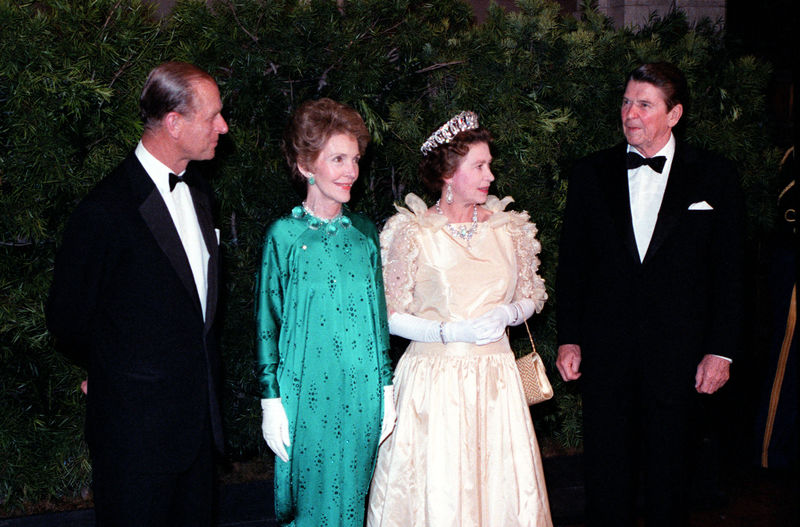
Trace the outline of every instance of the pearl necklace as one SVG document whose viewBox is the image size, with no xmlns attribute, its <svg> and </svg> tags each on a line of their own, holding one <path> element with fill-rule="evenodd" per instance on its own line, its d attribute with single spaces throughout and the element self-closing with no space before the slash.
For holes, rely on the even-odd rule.
<svg viewBox="0 0 800 527">
<path fill-rule="evenodd" d="M 315 215 L 307 206 L 305 202 L 302 202 L 302 206 L 297 206 L 292 209 L 292 216 L 297 219 L 307 216 L 307 221 L 309 229 L 316 230 L 323 228 L 325 233 L 332 235 L 336 234 L 340 226 L 344 228 L 350 227 L 352 223 L 349 217 L 343 215 L 341 210 L 335 217 L 329 219 L 321 218 Z"/>
<path fill-rule="evenodd" d="M 471 239 L 477 232 L 479 226 L 478 219 L 478 208 L 477 203 L 473 205 L 472 224 L 468 229 L 466 226 L 454 227 L 449 221 L 446 225 L 449 232 L 454 236 L 466 241 L 468 246 Z M 440 200 L 436 200 L 435 209 L 439 215 L 444 215 L 444 214 L 440 206 Z"/>
</svg>

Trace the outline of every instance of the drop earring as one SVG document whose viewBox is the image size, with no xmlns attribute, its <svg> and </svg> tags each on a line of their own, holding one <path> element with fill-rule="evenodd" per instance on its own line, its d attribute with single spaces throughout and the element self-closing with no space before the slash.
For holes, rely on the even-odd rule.
<svg viewBox="0 0 800 527">
<path fill-rule="evenodd" d="M 452 188 L 452 185 L 448 182 L 445 195 L 445 199 L 448 204 L 452 204 L 454 200 Z"/>
<path fill-rule="evenodd" d="M 309 185 L 311 186 L 315 185 L 315 179 L 313 174 L 309 174 L 307 177 Z"/>
</svg>

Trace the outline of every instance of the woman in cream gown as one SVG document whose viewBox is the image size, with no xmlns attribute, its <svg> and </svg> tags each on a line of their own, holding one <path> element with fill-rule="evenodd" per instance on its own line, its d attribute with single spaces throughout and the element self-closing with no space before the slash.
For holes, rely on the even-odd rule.
<svg viewBox="0 0 800 527">
<path fill-rule="evenodd" d="M 543 281 L 537 274 L 540 246 L 527 213 L 504 211 L 511 198 L 500 200 L 487 194 L 492 176 L 489 132 L 478 126 L 476 114 L 463 111 L 438 130 L 422 147 L 424 157 L 420 169 L 424 182 L 441 192 L 441 199 L 430 209 L 413 193 L 406 197 L 407 208 L 399 208 L 380 235 L 390 332 L 412 340 L 395 370 L 396 429 L 380 447 L 370 491 L 367 525 L 371 527 L 475 527 L 552 526 L 539 449 L 505 326 L 520 324 L 534 312 L 540 311 L 547 297 Z"/>
</svg>

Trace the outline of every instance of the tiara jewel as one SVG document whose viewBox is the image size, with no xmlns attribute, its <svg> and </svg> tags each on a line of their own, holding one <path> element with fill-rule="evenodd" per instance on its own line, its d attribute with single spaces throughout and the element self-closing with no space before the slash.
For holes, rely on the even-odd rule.
<svg viewBox="0 0 800 527">
<path fill-rule="evenodd" d="M 443 125 L 430 136 L 422 145 L 420 149 L 424 156 L 440 145 L 450 142 L 457 134 L 461 132 L 475 129 L 479 127 L 478 117 L 476 113 L 471 111 L 463 111 L 452 118 Z"/>
</svg>

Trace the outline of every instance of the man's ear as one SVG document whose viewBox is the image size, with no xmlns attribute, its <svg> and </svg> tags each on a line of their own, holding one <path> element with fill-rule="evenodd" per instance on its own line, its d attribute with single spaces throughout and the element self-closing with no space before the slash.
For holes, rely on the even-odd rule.
<svg viewBox="0 0 800 527">
<path fill-rule="evenodd" d="M 183 117 L 180 113 L 172 111 L 166 114 L 166 115 L 163 119 L 163 124 L 170 136 L 177 139 L 182 131 L 183 125 Z"/>
<path fill-rule="evenodd" d="M 667 114 L 668 122 L 669 127 L 671 128 L 677 125 L 682 116 L 683 112 L 683 106 L 679 103 L 674 106 Z"/>
</svg>

